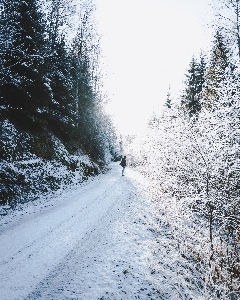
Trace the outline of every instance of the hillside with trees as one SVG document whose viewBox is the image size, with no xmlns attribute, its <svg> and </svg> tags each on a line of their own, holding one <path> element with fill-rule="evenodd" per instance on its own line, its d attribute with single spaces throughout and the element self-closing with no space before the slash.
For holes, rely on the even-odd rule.
<svg viewBox="0 0 240 300">
<path fill-rule="evenodd" d="M 34 0 L 0 0 L 0 7 L 1 20 L 0 25 L 1 64 L 0 77 L 0 111 L 1 133 L 0 147 L 1 171 L 1 181 L 0 204 L 7 204 L 13 206 L 22 201 L 33 199 L 39 194 L 59 189 L 68 184 L 78 183 L 92 175 L 98 174 L 115 154 L 115 146 L 116 138 L 111 120 L 104 110 L 103 104 L 106 97 L 101 91 L 102 81 L 99 65 L 100 55 L 99 36 L 97 32 L 94 17 L 94 6 L 91 0 L 73 1 L 47 0 L 40 1 Z"/>
</svg>

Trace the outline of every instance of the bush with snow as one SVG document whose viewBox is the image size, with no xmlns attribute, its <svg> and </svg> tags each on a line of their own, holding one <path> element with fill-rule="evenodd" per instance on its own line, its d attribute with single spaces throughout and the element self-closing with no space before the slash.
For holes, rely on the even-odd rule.
<svg viewBox="0 0 240 300">
<path fill-rule="evenodd" d="M 50 193 L 56 190 L 63 189 L 72 184 L 77 184 L 85 180 L 90 176 L 94 176 L 100 172 L 99 166 L 91 161 L 89 157 L 80 152 L 74 155 L 70 155 L 60 140 L 50 134 L 47 139 L 36 146 L 35 142 L 35 137 L 17 130 L 8 120 L 4 120 L 1 125 L 2 130 L 1 134 L 2 138 L 0 142 L 1 150 L 0 173 L 0 205 L 9 205 L 12 207 L 21 202 L 25 202 L 34 199 L 44 193 Z M 44 155 L 51 153 L 51 159 L 39 156 L 40 153 Z M 37 156 L 35 152 L 37 146 Z"/>
<path fill-rule="evenodd" d="M 213 104 L 211 110 L 204 110 L 194 119 L 185 114 L 178 109 L 166 109 L 160 117 L 154 117 L 151 121 L 148 137 L 143 144 L 141 150 L 142 156 L 138 166 L 146 176 L 152 179 L 152 191 L 159 203 L 158 218 L 171 228 L 172 240 L 181 255 L 187 262 L 187 268 L 181 277 L 187 282 L 191 282 L 192 288 L 199 290 L 203 297 L 210 299 L 237 299 L 240 292 L 240 259 L 239 255 L 240 247 L 240 217 L 239 172 L 240 163 L 239 156 L 239 116 L 240 102 L 239 82 L 235 80 L 228 79 L 219 86 L 219 96 Z"/>
</svg>

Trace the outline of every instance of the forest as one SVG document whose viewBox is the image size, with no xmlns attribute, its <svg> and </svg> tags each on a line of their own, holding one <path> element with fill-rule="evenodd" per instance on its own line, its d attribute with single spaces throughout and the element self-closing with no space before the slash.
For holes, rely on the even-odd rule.
<svg viewBox="0 0 240 300">
<path fill-rule="evenodd" d="M 155 216 L 159 223 L 170 228 L 171 234 L 169 241 L 171 247 L 178 250 L 180 257 L 184 259 L 184 264 L 177 260 L 176 267 L 178 276 L 179 294 L 179 299 L 186 299 L 187 289 L 190 295 L 192 289 L 199 290 L 200 299 L 240 299 L 240 207 L 239 182 L 240 160 L 240 74 L 239 70 L 240 54 L 240 4 L 238 0 L 222 0 L 213 6 L 216 16 L 213 33 L 212 47 L 209 53 L 201 53 L 199 58 L 193 57 L 186 72 L 183 91 L 178 99 L 172 99 L 170 87 L 168 91 L 164 110 L 159 114 L 154 114 L 149 122 L 149 128 L 148 135 L 141 144 L 141 148 L 134 160 L 138 169 L 152 182 L 152 191 L 157 207 Z"/>
<path fill-rule="evenodd" d="M 239 191 L 240 147 L 240 0 L 218 0 L 212 4 L 216 16 L 214 25 L 211 50 L 191 59 L 185 75 L 184 87 L 178 99 L 173 99 L 169 88 L 163 110 L 151 117 L 147 134 L 141 141 L 139 149 L 131 149 L 134 145 L 134 138 L 130 137 L 130 151 L 125 150 L 128 159 L 151 183 L 151 194 L 155 203 L 154 217 L 160 226 L 153 231 L 157 239 L 161 225 L 169 230 L 169 247 L 178 251 L 178 257 L 174 262 L 178 281 L 176 284 L 180 299 L 194 299 L 186 296 L 193 291 L 202 299 L 224 299 L 237 300 L 240 296 L 240 199 Z M 27 202 L 54 191 L 63 190 L 70 185 L 75 186 L 92 176 L 106 171 L 108 163 L 117 156 L 118 140 L 114 126 L 103 106 L 108 97 L 102 91 L 103 82 L 100 66 L 100 39 L 94 17 L 94 5 L 92 0 L 0 0 L 0 58 L 1 62 L 0 79 L 0 118 L 1 128 L 0 151 L 0 206 L 14 208 L 17 204 Z"/>
<path fill-rule="evenodd" d="M 102 91 L 102 77 L 99 65 L 101 53 L 99 43 L 100 37 L 97 32 L 94 16 L 94 6 L 92 0 L 73 1 L 51 0 L 0 0 L 0 45 L 1 50 L 0 57 L 1 62 L 0 79 L 0 117 L 1 129 L 0 152 L 1 166 L 0 170 L 1 180 L 0 204 L 6 204 L 13 207 L 20 202 L 35 198 L 39 194 L 62 188 L 68 184 L 76 184 L 102 171 L 115 154 L 116 135 L 110 117 L 105 113 L 103 105 L 107 97 Z"/>
</svg>

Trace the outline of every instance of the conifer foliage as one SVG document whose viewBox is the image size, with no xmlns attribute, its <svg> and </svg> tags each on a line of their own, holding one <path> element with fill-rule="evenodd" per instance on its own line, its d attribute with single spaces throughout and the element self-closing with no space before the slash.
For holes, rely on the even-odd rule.
<svg viewBox="0 0 240 300">
<path fill-rule="evenodd" d="M 171 92 L 171 87 L 169 86 L 167 93 L 167 97 L 165 105 L 167 108 L 171 109 L 172 105 Z"/>
<path fill-rule="evenodd" d="M 94 26 L 93 13 L 94 8 L 90 0 L 77 4 L 81 7 L 78 18 L 78 29 L 75 33 L 75 38 L 67 38 L 62 28 L 69 26 L 66 15 L 70 14 L 70 8 L 77 3 L 64 2 L 53 0 L 46 1 L 45 13 L 37 0 L 13 0 L 7 1 L 1 0 L 1 41 L 2 49 L 1 54 L 2 68 L 0 72 L 1 104 L 1 116 L 8 119 L 16 126 L 34 135 L 44 132 L 44 135 L 53 134 L 63 142 L 67 148 L 75 151 L 82 149 L 96 160 L 104 160 L 104 155 L 102 151 L 97 151 L 101 146 L 96 142 L 93 148 L 89 141 L 96 141 L 96 136 L 101 135 L 101 139 L 107 139 L 103 130 L 99 133 L 98 126 L 94 125 L 99 122 L 103 114 L 102 110 L 98 115 L 98 109 L 101 96 L 100 91 L 96 92 L 96 87 L 100 78 L 96 76 L 97 64 L 99 57 L 99 43 L 96 43 L 96 30 Z"/>
<path fill-rule="evenodd" d="M 240 61 L 240 1 L 238 0 L 218 0 L 212 2 L 212 5 L 215 11 L 216 17 L 215 26 L 218 30 L 220 27 L 223 34 L 227 40 L 228 46 L 231 50 L 232 52 L 236 54 L 236 60 Z"/>
<path fill-rule="evenodd" d="M 220 30 L 217 30 L 214 36 L 213 45 L 210 56 L 210 60 L 208 66 L 206 74 L 206 87 L 205 92 L 207 105 L 208 107 L 213 105 L 213 101 L 217 95 L 217 89 L 224 80 L 227 73 L 231 72 L 234 66 L 230 62 L 230 50 L 229 50 L 225 39 Z"/>
<path fill-rule="evenodd" d="M 51 93 L 48 87 L 44 62 L 44 27 L 42 23 L 43 18 L 40 12 L 36 1 L 25 0 L 27 1 L 14 0 L 16 1 L 4 1 L 2 16 L 2 27 L 6 40 L 1 42 L 5 47 L 2 48 L 1 59 L 2 63 L 1 78 L 1 105 L 7 117 L 17 125 L 25 128 L 29 130 L 32 126 L 45 119 L 47 108 L 51 100 Z"/>
<path fill-rule="evenodd" d="M 203 54 L 200 57 L 200 61 L 197 61 L 193 56 L 190 63 L 189 68 L 186 75 L 185 85 L 186 87 L 183 93 L 182 98 L 182 106 L 190 115 L 194 115 L 198 113 L 201 109 L 200 97 L 200 93 L 202 92 L 205 80 L 206 65 Z"/>
<path fill-rule="evenodd" d="M 41 171 L 31 176 L 31 172 L 19 166 L 24 162 L 34 158 L 38 168 L 43 170 L 49 161 L 53 162 L 49 170 L 55 167 L 60 173 L 64 169 L 68 177 L 67 182 L 71 182 L 76 170 L 80 170 L 81 178 L 85 178 L 90 175 L 99 172 L 99 166 L 103 167 L 111 158 L 115 151 L 115 135 L 113 126 L 111 121 L 104 111 L 103 104 L 104 97 L 101 91 L 101 75 L 99 69 L 100 50 L 99 39 L 96 29 L 94 17 L 94 6 L 91 0 L 81 1 L 39 0 L 0 0 L 0 58 L 1 62 L 0 79 L 0 120 L 1 124 L 0 159 L 1 166 L 0 171 L 0 197 L 4 203 L 12 203 L 16 194 L 26 193 L 32 188 L 36 191 L 38 185 L 44 182 L 43 189 L 53 189 L 66 179 L 55 171 L 50 175 Z M 88 155 L 86 161 L 94 166 L 87 167 L 85 163 L 80 164 L 79 159 L 81 155 Z M 35 184 L 31 183 L 34 176 Z M 42 179 L 43 174 L 47 179 Z M 19 178 L 25 178 L 22 182 Z"/>
</svg>

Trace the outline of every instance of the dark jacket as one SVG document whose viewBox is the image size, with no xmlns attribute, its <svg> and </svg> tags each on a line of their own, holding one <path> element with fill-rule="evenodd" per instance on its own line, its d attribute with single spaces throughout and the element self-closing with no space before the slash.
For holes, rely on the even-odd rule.
<svg viewBox="0 0 240 300">
<path fill-rule="evenodd" d="M 122 167 L 126 167 L 126 158 L 123 157 L 120 163 L 120 164 Z"/>
</svg>

